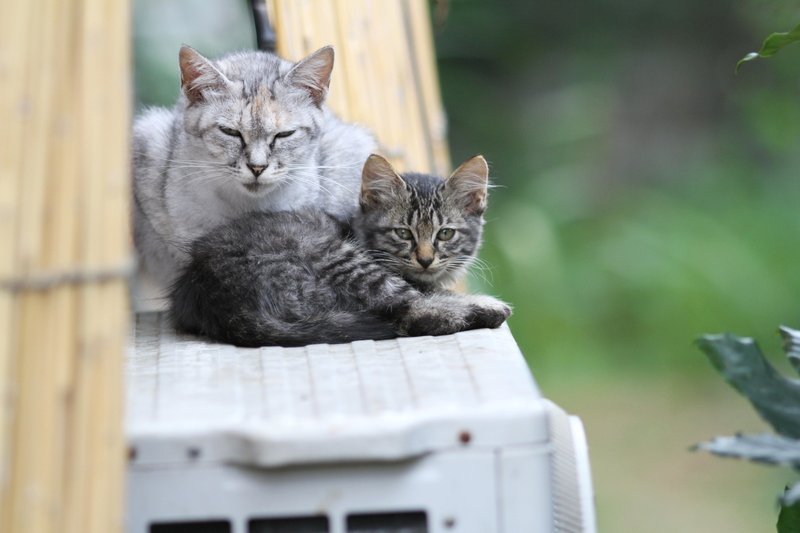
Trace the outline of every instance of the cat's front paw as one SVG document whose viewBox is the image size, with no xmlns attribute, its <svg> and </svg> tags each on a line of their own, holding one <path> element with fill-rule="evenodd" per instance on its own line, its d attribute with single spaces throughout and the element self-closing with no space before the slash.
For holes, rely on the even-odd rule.
<svg viewBox="0 0 800 533">
<path fill-rule="evenodd" d="M 511 307 L 507 304 L 497 299 L 490 296 L 469 296 L 471 305 L 470 310 L 466 318 L 466 329 L 495 328 L 500 326 L 512 313 Z"/>
</svg>

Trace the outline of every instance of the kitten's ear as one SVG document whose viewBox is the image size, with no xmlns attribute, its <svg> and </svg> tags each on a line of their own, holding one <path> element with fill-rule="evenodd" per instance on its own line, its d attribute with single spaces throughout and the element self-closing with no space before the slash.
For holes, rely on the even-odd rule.
<svg viewBox="0 0 800 533">
<path fill-rule="evenodd" d="M 227 86 L 228 80 L 210 61 L 188 45 L 183 45 L 180 50 L 179 57 L 181 76 L 181 87 L 189 102 L 193 104 L 204 101 L 206 94 L 210 91 L 223 91 Z"/>
<path fill-rule="evenodd" d="M 298 62 L 290 71 L 287 75 L 288 82 L 307 91 L 316 105 L 321 106 L 325 99 L 329 88 L 334 61 L 334 49 L 330 46 L 325 46 Z"/>
<path fill-rule="evenodd" d="M 446 181 L 446 189 L 452 197 L 457 197 L 469 214 L 478 215 L 483 213 L 486 207 L 488 183 L 488 164 L 482 156 L 478 155 L 466 161 L 457 168 Z"/>
<path fill-rule="evenodd" d="M 386 159 L 373 153 L 366 161 L 363 168 L 360 201 L 362 209 L 377 207 L 405 192 L 405 183 Z"/>
</svg>

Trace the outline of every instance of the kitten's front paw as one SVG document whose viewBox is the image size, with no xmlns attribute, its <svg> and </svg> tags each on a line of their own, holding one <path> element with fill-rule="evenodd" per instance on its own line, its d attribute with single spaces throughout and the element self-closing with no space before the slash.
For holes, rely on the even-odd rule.
<svg viewBox="0 0 800 533">
<path fill-rule="evenodd" d="M 435 336 L 452 334 L 467 329 L 465 321 L 461 317 L 451 314 L 445 314 L 435 311 L 428 312 L 416 312 L 410 313 L 399 323 L 399 329 L 401 334 L 407 336 L 423 336 L 430 335 Z"/>
<path fill-rule="evenodd" d="M 470 311 L 466 318 L 466 329 L 495 328 L 501 326 L 510 315 L 512 311 L 509 305 L 495 298 L 488 296 L 470 296 L 471 305 Z"/>
<path fill-rule="evenodd" d="M 446 293 L 437 293 L 423 298 L 413 304 L 406 315 L 399 322 L 399 331 L 401 335 L 413 336 L 434 335 L 447 335 L 470 329 L 493 328 L 500 326 L 511 313 L 511 308 L 503 302 L 490 296 L 470 296 Z"/>
</svg>

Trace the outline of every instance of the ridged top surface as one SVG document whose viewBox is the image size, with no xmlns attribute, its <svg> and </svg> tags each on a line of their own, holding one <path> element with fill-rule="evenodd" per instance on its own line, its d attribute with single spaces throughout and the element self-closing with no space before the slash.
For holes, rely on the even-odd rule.
<svg viewBox="0 0 800 533">
<path fill-rule="evenodd" d="M 205 446 L 204 459 L 271 465 L 365 459 L 394 460 L 458 445 L 498 445 L 540 441 L 547 437 L 541 397 L 508 327 L 471 331 L 448 336 L 407 338 L 384 341 L 360 341 L 349 344 L 315 345 L 299 348 L 237 348 L 175 333 L 161 313 L 138 314 L 128 360 L 127 383 L 127 432 L 141 462 L 180 461 L 182 445 Z"/>
</svg>

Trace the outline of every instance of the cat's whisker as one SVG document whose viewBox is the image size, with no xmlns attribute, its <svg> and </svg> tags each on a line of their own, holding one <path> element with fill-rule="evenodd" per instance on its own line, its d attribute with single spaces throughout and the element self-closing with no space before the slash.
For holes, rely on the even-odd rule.
<svg viewBox="0 0 800 533">
<path fill-rule="evenodd" d="M 299 166 L 288 166 L 282 167 L 290 170 L 296 170 L 319 169 L 349 169 L 362 167 L 364 163 L 353 163 L 351 164 L 329 165 L 321 165 Z"/>
<path fill-rule="evenodd" d="M 193 171 L 204 170 L 211 172 L 226 172 L 226 169 L 222 167 L 217 168 L 211 167 L 207 167 L 198 165 L 196 166 L 184 166 L 172 167 L 173 169 L 177 169 L 183 171 L 180 176 L 185 176 Z"/>
<path fill-rule="evenodd" d="M 171 167 L 178 165 L 198 165 L 210 167 L 229 167 L 231 163 L 205 160 L 176 159 L 152 157 L 151 155 L 140 153 L 135 153 L 131 154 L 135 156 L 140 155 L 145 156 L 154 161 L 165 163 L 171 163 Z"/>
<path fill-rule="evenodd" d="M 326 186 L 329 185 L 336 185 L 340 187 L 344 187 L 345 192 L 350 192 L 350 189 L 332 181 L 323 182 L 319 175 L 310 175 L 294 173 L 290 173 L 288 178 L 290 181 L 294 180 L 307 185 L 319 187 L 326 195 L 334 196 L 334 192 Z"/>
<path fill-rule="evenodd" d="M 315 186 L 317 187 L 330 196 L 331 191 L 326 187 L 318 180 L 307 179 L 299 175 L 295 174 L 289 174 L 285 177 L 289 183 L 300 183 L 304 185 Z"/>
<path fill-rule="evenodd" d="M 206 175 L 210 177 L 216 177 L 220 178 L 229 176 L 234 175 L 233 173 L 224 171 L 220 171 L 219 169 L 197 169 L 186 173 L 182 174 L 181 179 L 187 179 L 199 175 Z"/>
<path fill-rule="evenodd" d="M 318 173 L 300 172 L 292 172 L 289 176 L 294 176 L 301 177 L 306 180 L 302 183 L 317 183 L 327 194 L 331 194 L 333 192 L 321 183 L 325 181 L 325 185 L 333 185 L 337 187 L 342 191 L 349 193 L 356 194 L 356 191 L 353 191 L 352 188 L 332 180 L 324 180 L 324 176 Z"/>
<path fill-rule="evenodd" d="M 204 171 L 201 171 L 182 177 L 187 184 L 191 183 L 192 185 L 212 183 L 229 183 L 234 177 L 230 175 L 221 175 L 215 172 L 213 173 L 208 173 Z"/>
</svg>

